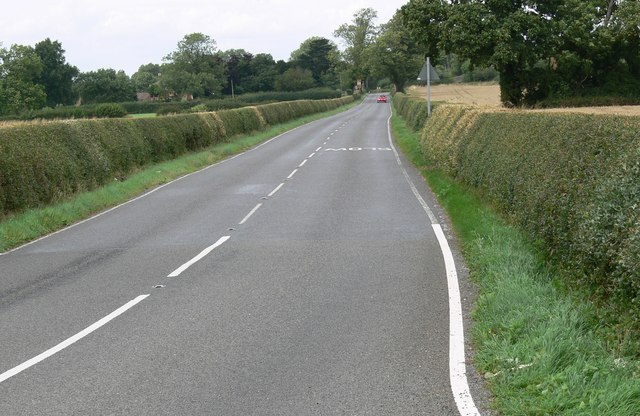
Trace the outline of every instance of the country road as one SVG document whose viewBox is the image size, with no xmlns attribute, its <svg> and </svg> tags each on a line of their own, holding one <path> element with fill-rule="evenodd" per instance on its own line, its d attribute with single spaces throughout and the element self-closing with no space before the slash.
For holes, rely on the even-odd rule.
<svg viewBox="0 0 640 416">
<path fill-rule="evenodd" d="M 245 153 L 157 189 L 129 203 L 49 237 L 0 256 L 0 415 L 445 415 L 476 414 L 464 380 L 464 346 L 459 319 L 449 319 L 450 313 L 460 317 L 459 305 L 448 305 L 456 272 L 444 251 L 438 212 L 419 177 L 396 152 L 388 135 L 389 106 L 369 97 L 360 105 L 335 116 L 302 126 Z"/>
</svg>

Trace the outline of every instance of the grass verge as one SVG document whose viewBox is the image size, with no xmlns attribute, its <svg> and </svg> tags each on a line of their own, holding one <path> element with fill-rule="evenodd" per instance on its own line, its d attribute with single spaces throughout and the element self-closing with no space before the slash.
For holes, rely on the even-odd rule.
<svg viewBox="0 0 640 416">
<path fill-rule="evenodd" d="M 600 336 L 599 326 L 608 324 L 601 321 L 589 300 L 580 293 L 569 293 L 522 234 L 503 220 L 471 190 L 457 183 L 442 173 L 428 168 L 420 150 L 418 134 L 408 129 L 400 117 L 393 115 L 392 130 L 400 148 L 421 171 L 441 204 L 447 211 L 462 247 L 464 257 L 480 292 L 473 314 L 472 342 L 476 351 L 474 363 L 484 377 L 494 397 L 492 406 L 502 415 L 640 415 L 640 362 L 632 357 L 618 356 L 607 348 L 607 341 Z"/>
<path fill-rule="evenodd" d="M 202 151 L 185 155 L 177 159 L 149 166 L 134 173 L 122 181 L 117 181 L 92 191 L 80 194 L 51 206 L 28 210 L 24 212 L 6 217 L 0 223 L 0 252 L 4 252 L 20 245 L 56 231 L 106 209 L 124 202 L 148 190 L 247 150 L 260 143 L 301 125 L 344 111 L 358 104 L 360 100 L 335 110 L 308 116 L 271 127 L 264 131 L 248 136 L 236 137 L 229 142 L 216 145 Z"/>
</svg>

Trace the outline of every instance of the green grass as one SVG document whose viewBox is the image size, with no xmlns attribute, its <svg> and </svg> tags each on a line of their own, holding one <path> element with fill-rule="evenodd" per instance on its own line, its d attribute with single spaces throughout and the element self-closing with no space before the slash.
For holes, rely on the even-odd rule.
<svg viewBox="0 0 640 416">
<path fill-rule="evenodd" d="M 216 145 L 197 153 L 188 154 L 178 159 L 149 166 L 131 175 L 123 181 L 117 181 L 93 191 L 80 194 L 51 206 L 28 210 L 24 212 L 6 217 L 0 223 L 0 253 L 56 231 L 104 210 L 124 202 L 146 191 L 184 175 L 198 170 L 246 150 L 269 139 L 301 125 L 344 111 L 358 104 L 358 101 L 341 108 L 327 112 L 312 115 L 271 127 L 264 131 L 252 135 L 233 138 L 230 142 Z"/>
<path fill-rule="evenodd" d="M 138 114 L 129 114 L 125 117 L 128 118 L 152 118 L 157 117 L 157 114 L 155 113 L 142 113 Z"/>
<path fill-rule="evenodd" d="M 471 330 L 475 354 L 475 365 L 485 377 L 488 386 L 494 396 L 493 407 L 502 415 L 640 415 L 640 362 L 632 357 L 620 356 L 609 349 L 600 327 L 608 323 L 601 321 L 590 301 L 581 293 L 569 293 L 545 263 L 532 244 L 516 229 L 510 226 L 473 192 L 440 172 L 429 169 L 420 151 L 418 134 L 408 129 L 401 118 L 393 116 L 392 129 L 399 146 L 411 161 L 421 169 L 427 181 L 448 213 L 460 242 L 473 281 L 480 289 L 473 314 L 474 324 Z"/>
</svg>

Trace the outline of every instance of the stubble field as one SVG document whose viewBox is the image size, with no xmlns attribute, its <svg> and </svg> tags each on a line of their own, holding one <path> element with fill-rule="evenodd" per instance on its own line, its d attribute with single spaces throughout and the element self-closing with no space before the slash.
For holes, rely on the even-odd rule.
<svg viewBox="0 0 640 416">
<path fill-rule="evenodd" d="M 497 83 L 459 84 L 443 84 L 431 86 L 431 100 L 436 101 L 460 104 L 498 108 L 501 108 L 499 86 Z M 560 112 L 568 112 L 594 114 L 640 115 L 640 106 L 610 106 L 608 107 L 582 107 L 535 110 L 529 111 Z M 407 93 L 411 95 L 417 95 L 426 99 L 427 95 L 427 88 L 412 86 L 407 89 Z"/>
</svg>

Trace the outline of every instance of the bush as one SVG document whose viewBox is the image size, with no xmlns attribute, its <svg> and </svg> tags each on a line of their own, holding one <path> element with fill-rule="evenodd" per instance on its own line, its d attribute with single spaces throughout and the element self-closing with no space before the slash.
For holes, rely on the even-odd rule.
<svg viewBox="0 0 640 416">
<path fill-rule="evenodd" d="M 94 113 L 96 117 L 101 118 L 118 118 L 123 117 L 127 115 L 126 109 L 122 106 L 118 104 L 110 103 L 106 103 L 104 104 L 98 104 L 95 108 Z"/>
<path fill-rule="evenodd" d="M 51 203 L 81 191 L 89 190 L 113 180 L 128 175 L 132 170 L 151 162 L 157 162 L 174 158 L 188 151 L 195 151 L 228 139 L 236 135 L 264 129 L 267 125 L 290 120 L 300 116 L 335 108 L 353 101 L 353 96 L 339 99 L 315 101 L 311 100 L 270 104 L 263 106 L 152 118 L 127 119 L 123 118 L 68 120 L 61 121 L 13 123 L 0 127 L 0 216 Z M 120 109 L 115 106 L 109 105 L 104 107 L 104 113 L 113 115 Z M 96 106 L 96 110 L 104 106 Z"/>
<path fill-rule="evenodd" d="M 422 150 L 433 167 L 444 170 L 459 180 L 478 189 L 535 240 L 540 242 L 552 260 L 574 284 L 585 285 L 601 295 L 600 299 L 612 299 L 640 312 L 640 169 L 640 117 L 553 113 L 503 112 L 446 105 L 437 108 L 422 132 Z"/>
</svg>

